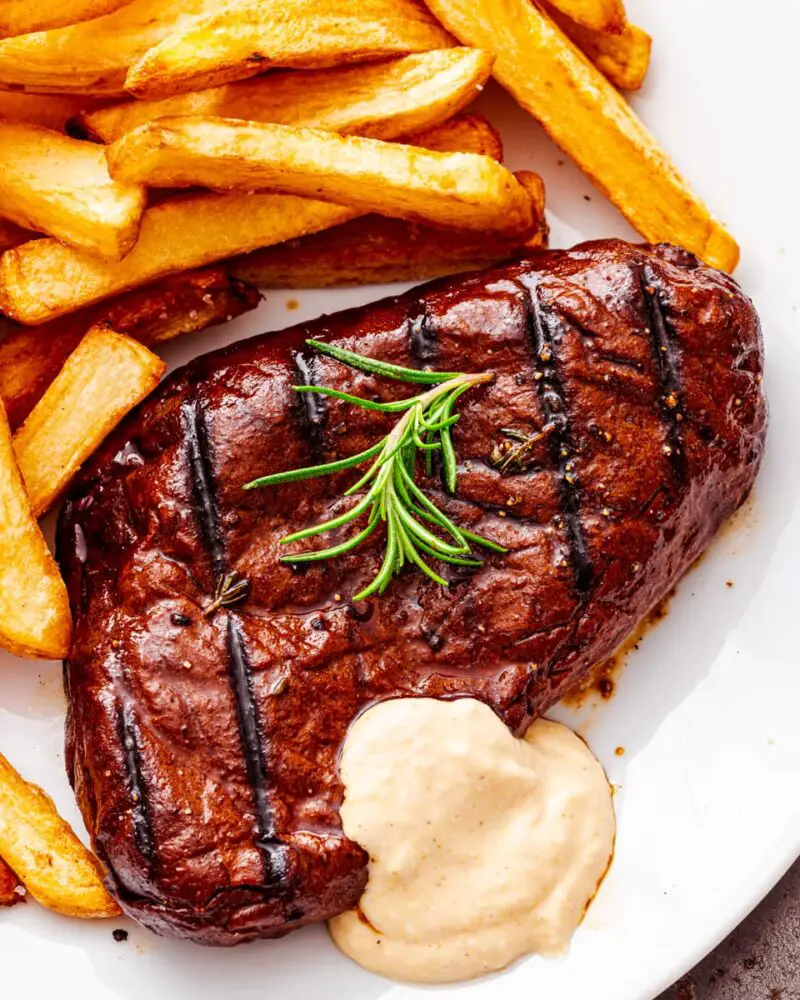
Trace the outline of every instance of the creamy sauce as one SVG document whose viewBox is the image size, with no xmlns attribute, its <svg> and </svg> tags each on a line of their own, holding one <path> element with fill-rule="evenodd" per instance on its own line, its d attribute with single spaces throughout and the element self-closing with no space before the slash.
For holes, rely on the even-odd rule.
<svg viewBox="0 0 800 1000">
<path fill-rule="evenodd" d="M 613 851 L 615 824 L 611 791 L 603 769 L 584 743 L 566 727 L 544 720 L 534 723 L 524 740 L 517 740 L 487 706 L 475 700 L 402 699 L 380 703 L 352 724 L 343 749 L 342 773 L 346 791 L 341 814 L 346 834 L 369 853 L 369 882 L 358 909 L 329 921 L 331 935 L 341 950 L 367 969 L 395 979 L 428 983 L 462 980 L 502 968 L 527 953 L 558 954 L 566 948 L 608 866 Z"/>
</svg>

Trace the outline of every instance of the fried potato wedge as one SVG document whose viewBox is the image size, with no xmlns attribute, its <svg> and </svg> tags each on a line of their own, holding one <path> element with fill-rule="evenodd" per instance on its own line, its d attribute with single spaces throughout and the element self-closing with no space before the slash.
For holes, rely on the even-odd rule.
<svg viewBox="0 0 800 1000">
<path fill-rule="evenodd" d="M 0 118 L 9 121 L 27 123 L 60 132 L 65 132 L 68 121 L 84 113 L 88 114 L 106 106 L 108 102 L 100 99 L 75 95 L 43 94 L 30 94 L 13 91 L 5 92 L 0 90 Z"/>
<path fill-rule="evenodd" d="M 162 117 L 204 115 L 309 127 L 388 140 L 417 130 L 432 127 L 458 113 L 475 98 L 490 76 L 494 57 L 477 49 L 455 47 L 406 56 L 384 62 L 318 71 L 278 72 L 254 79 L 156 101 L 133 101 L 79 115 L 72 125 L 72 132 L 107 144 L 141 125 Z"/>
<path fill-rule="evenodd" d="M 0 85 L 6 89 L 24 89 L 31 92 L 97 94 L 121 97 L 125 95 L 124 82 L 129 68 L 151 48 L 176 31 L 194 22 L 195 18 L 222 10 L 226 0 L 183 0 L 173 3 L 162 0 L 132 0 L 114 13 L 69 26 L 0 41 Z"/>
<path fill-rule="evenodd" d="M 586 28 L 591 31 L 617 34 L 621 32 L 627 22 L 627 17 L 623 0 L 548 0 L 551 6 L 573 22 Z"/>
<path fill-rule="evenodd" d="M 620 33 L 616 34 L 589 29 L 565 17 L 554 7 L 545 7 L 547 12 L 564 32 L 617 88 L 632 91 L 640 89 L 646 77 L 650 63 L 652 40 L 649 34 L 639 27 L 626 22 Z"/>
<path fill-rule="evenodd" d="M 228 264 L 233 274 L 263 288 L 307 288 L 425 280 L 482 268 L 503 261 L 518 253 L 546 246 L 548 234 L 544 211 L 544 185 L 536 173 L 518 172 L 517 179 L 525 185 L 534 201 L 541 226 L 527 241 L 498 238 L 465 231 L 434 229 L 409 222 L 372 215 L 365 216 L 329 230 L 237 258 Z"/>
<path fill-rule="evenodd" d="M 141 185 L 129 185 L 113 180 L 109 175 L 102 149 L 93 144 L 73 139 L 59 133 L 29 124 L 0 121 L 0 214 L 21 226 L 51 235 L 73 246 L 90 250 L 107 257 L 120 258 L 135 244 L 147 194 Z"/>
<path fill-rule="evenodd" d="M 427 0 L 428 6 L 449 30 L 465 44 L 496 52 L 493 75 L 542 125 L 554 141 L 577 162 L 598 189 L 609 197 L 647 241 L 681 244 L 714 266 L 732 272 L 740 256 L 736 242 L 712 216 L 620 94 L 536 5 L 526 0 Z"/>
<path fill-rule="evenodd" d="M 369 212 L 440 226 L 512 234 L 530 231 L 533 221 L 530 196 L 507 169 L 490 158 L 467 153 L 442 153 L 407 145 L 296 127 L 208 117 L 162 118 L 130 132 L 105 149 L 110 172 L 119 182 L 169 188 L 202 186 L 218 189 L 241 190 L 266 189 L 317 198 Z"/>
<path fill-rule="evenodd" d="M 130 69 L 126 81 L 126 90 L 140 98 L 159 98 L 198 89 L 212 87 L 258 75 L 271 66 L 301 69 L 318 69 L 354 62 L 449 47 L 454 41 L 417 0 L 360 0 L 355 4 L 342 4 L 340 0 L 231 0 L 223 8 L 180 29 L 151 49 Z"/>
<path fill-rule="evenodd" d="M 0 646 L 17 655 L 29 658 L 62 659 L 67 655 L 71 633 L 71 618 L 66 588 L 34 516 L 16 460 L 10 430 L 4 409 L 0 403 Z M 12 854 L 6 851 L 0 836 L 0 856 L 5 857 L 22 878 Z M 3 820 L 2 792 L 0 792 L 0 827 Z"/>
<path fill-rule="evenodd" d="M 74 24 L 109 14 L 126 5 L 131 0 L 0 0 L 0 38 L 11 37 Z"/>
<path fill-rule="evenodd" d="M 0 753 L 0 852 L 19 877 L 33 898 L 46 907 L 63 915 L 82 918 L 106 918 L 119 915 L 120 910 L 104 888 L 100 864 L 78 839 L 72 829 L 59 815 L 51 799 L 39 788 L 25 781 Z"/>
<path fill-rule="evenodd" d="M 157 386 L 166 369 L 163 361 L 137 341 L 106 326 L 96 326 L 87 333 L 14 437 L 14 448 L 34 516 L 41 517 L 62 494 L 85 461 L 124 417 Z"/>
<path fill-rule="evenodd" d="M 29 241 L 35 238 L 36 234 L 29 229 L 25 229 L 8 220 L 0 218 L 0 253 Z"/>
<path fill-rule="evenodd" d="M 0 259 L 0 310 L 19 322 L 35 325 L 149 283 L 167 275 L 204 266 L 234 255 L 324 229 L 357 216 L 359 211 L 327 203 L 277 194 L 201 194 L 177 197 L 145 211 L 138 243 L 123 261 L 110 261 L 67 247 L 53 239 L 36 240 L 6 252 Z"/>
<path fill-rule="evenodd" d="M 5 405 L 12 432 L 17 429 L 29 415 L 61 370 L 66 360 L 92 326 L 104 323 L 148 346 L 201 330 L 218 323 L 222 323 L 257 307 L 262 298 L 257 289 L 230 275 L 221 267 L 172 276 L 146 288 L 136 290 L 111 301 L 76 312 L 40 327 L 13 327 L 0 342 L 0 399 Z"/>
<path fill-rule="evenodd" d="M 15 874 L 0 857 L 0 908 L 6 908 L 25 901 L 24 890 L 21 886 Z"/>
<path fill-rule="evenodd" d="M 361 213 L 353 209 L 287 195 L 191 194 L 167 201 L 146 210 L 137 246 L 122 262 L 110 262 L 64 246 L 51 239 L 36 240 L 7 252 L 0 257 L 0 311 L 20 322 L 34 326 L 163 277 L 322 230 L 347 221 Z M 460 150 L 501 158 L 502 148 L 496 131 L 480 116 L 467 115 L 413 136 L 408 141 L 424 147 L 443 151 Z"/>
<path fill-rule="evenodd" d="M 406 137 L 404 141 L 409 144 L 440 152 L 461 152 L 487 156 L 499 162 L 503 161 L 504 153 L 501 137 L 497 131 L 483 116 L 475 114 L 464 114 L 453 118 L 433 128 L 414 133 Z"/>
</svg>

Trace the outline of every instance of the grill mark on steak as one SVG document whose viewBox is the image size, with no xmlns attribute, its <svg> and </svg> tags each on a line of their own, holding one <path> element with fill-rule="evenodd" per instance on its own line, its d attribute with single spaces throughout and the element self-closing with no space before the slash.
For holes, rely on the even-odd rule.
<svg viewBox="0 0 800 1000">
<path fill-rule="evenodd" d="M 228 614 L 226 643 L 232 687 L 235 695 L 238 725 L 243 747 L 245 765 L 248 782 L 253 794 L 258 832 L 257 844 L 264 860 L 264 884 L 271 887 L 286 881 L 286 865 L 285 850 L 277 838 L 276 826 L 267 791 L 268 779 L 260 717 L 253 688 L 253 673 L 248 659 L 240 622 L 234 614 Z"/>
<path fill-rule="evenodd" d="M 257 833 L 256 843 L 264 861 L 264 885 L 274 885 L 282 882 L 285 866 L 283 858 L 279 859 L 275 839 L 275 824 L 267 793 L 267 772 L 259 713 L 253 690 L 252 675 L 240 623 L 230 608 L 219 608 L 220 613 L 227 613 L 226 649 L 228 660 L 228 672 L 236 704 L 237 721 L 248 783 L 254 803 Z M 219 525 L 217 493 L 207 424 L 200 404 L 194 399 L 183 407 L 188 453 L 202 536 L 208 547 L 217 579 L 222 579 L 228 571 L 225 548 Z"/>
<path fill-rule="evenodd" d="M 325 438 L 324 429 L 327 422 L 327 410 L 324 396 L 319 393 L 296 393 L 300 401 L 300 411 L 303 424 L 308 433 L 308 440 L 313 463 L 316 464 L 322 461 L 325 448 Z M 294 364 L 298 379 L 297 385 L 318 387 L 316 355 L 307 356 L 297 351 L 294 356 Z"/>
<path fill-rule="evenodd" d="M 431 318 L 425 304 L 421 301 L 420 306 L 421 310 L 419 314 L 408 321 L 409 346 L 412 357 L 423 367 L 434 361 L 439 354 L 439 347 L 437 335 L 431 324 Z"/>
<path fill-rule="evenodd" d="M 662 301 L 663 290 L 657 277 L 650 266 L 644 265 L 639 268 L 639 281 L 645 309 L 646 325 L 650 339 L 659 393 L 658 400 L 667 437 L 667 443 L 664 450 L 670 462 L 676 480 L 680 485 L 686 480 L 687 466 L 684 446 L 682 402 L 682 385 L 679 350 Z"/>
<path fill-rule="evenodd" d="M 520 282 L 525 298 L 527 335 L 533 354 L 536 383 L 546 422 L 554 427 L 547 440 L 551 459 L 557 470 L 559 500 L 576 588 L 579 593 L 586 594 L 594 581 L 594 571 L 586 543 L 581 514 L 580 482 L 575 471 L 575 451 L 568 400 L 560 373 L 556 345 L 560 322 L 556 316 L 540 302 L 537 285 Z"/>
<path fill-rule="evenodd" d="M 216 493 L 212 480 L 210 450 L 206 423 L 199 405 L 195 399 L 183 406 L 182 410 L 193 491 L 198 508 L 198 517 L 203 537 L 211 556 L 215 575 L 220 579 L 226 571 L 226 561 L 219 525 L 219 517 Z"/>
<path fill-rule="evenodd" d="M 152 863 L 155 858 L 155 840 L 150 819 L 149 800 L 146 783 L 144 779 L 139 744 L 139 733 L 134 713 L 126 698 L 119 710 L 119 726 L 120 740 L 122 744 L 132 806 L 131 813 L 135 845 L 142 856 Z"/>
</svg>

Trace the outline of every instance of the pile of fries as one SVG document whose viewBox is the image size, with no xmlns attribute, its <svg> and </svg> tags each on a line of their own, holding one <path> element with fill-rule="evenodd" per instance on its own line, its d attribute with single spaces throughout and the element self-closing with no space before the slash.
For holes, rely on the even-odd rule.
<svg viewBox="0 0 800 1000">
<path fill-rule="evenodd" d="M 500 138 L 485 118 L 463 112 L 493 76 L 527 110 L 648 241 L 681 244 L 713 265 L 732 271 L 738 260 L 737 244 L 697 198 L 618 91 L 639 89 L 649 66 L 651 39 L 629 20 L 620 0 L 210 0 L 0 0 L 0 309 L 9 320 L 0 344 L 0 645 L 24 657 L 61 658 L 69 652 L 71 621 L 67 592 L 38 525 L 113 427 L 155 387 L 164 371 L 157 344 L 256 308 L 260 287 L 305 287 L 423 279 L 474 269 L 547 244 L 544 185 L 536 174 L 504 168 Z M 25 783 L 0 756 L 0 906 L 20 900 L 20 879 L 33 897 L 61 912 L 98 917 L 118 912 L 103 888 L 98 867 L 40 791 Z"/>
</svg>

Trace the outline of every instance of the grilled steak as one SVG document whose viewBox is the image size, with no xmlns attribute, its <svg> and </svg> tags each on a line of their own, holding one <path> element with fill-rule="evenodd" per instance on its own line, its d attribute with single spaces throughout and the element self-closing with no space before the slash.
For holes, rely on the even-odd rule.
<svg viewBox="0 0 800 1000">
<path fill-rule="evenodd" d="M 70 704 L 67 738 L 69 772 L 97 851 L 109 869 L 111 887 L 127 913 L 158 932 L 224 945 L 280 934 L 355 906 L 366 883 L 366 855 L 340 830 L 338 756 L 349 722 L 374 701 L 398 696 L 475 697 L 487 702 L 519 735 L 595 662 L 611 653 L 689 566 L 749 491 L 761 458 L 768 414 L 761 388 L 762 348 L 757 314 L 734 282 L 681 250 L 610 241 L 541 254 L 485 273 L 442 281 L 364 309 L 352 310 L 201 358 L 173 375 L 119 430 L 89 466 L 61 518 L 59 548 L 76 620 L 75 642 L 65 671 Z M 387 432 L 393 418 L 290 387 L 298 382 L 331 386 L 386 401 L 416 390 L 349 369 L 304 345 L 312 335 L 400 365 L 496 373 L 495 382 L 464 395 L 454 437 L 460 464 L 457 496 L 446 495 L 437 476 L 422 484 L 458 524 L 505 544 L 508 555 L 489 554 L 479 570 L 449 567 L 449 589 L 411 571 L 394 580 L 384 597 L 353 605 L 351 597 L 375 575 L 383 553 L 380 536 L 345 557 L 304 568 L 279 563 L 281 536 L 347 508 L 341 495 L 354 473 L 246 493 L 241 486 L 258 476 L 355 454 Z M 344 539 L 333 535 L 313 542 L 321 547 Z"/>
</svg>

